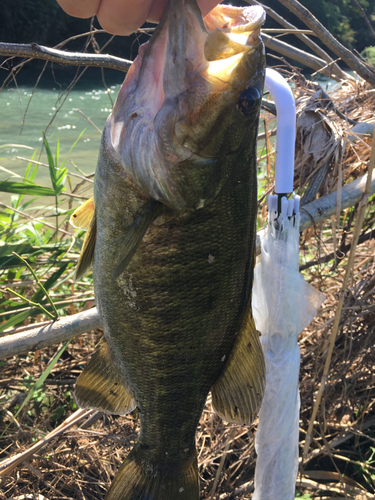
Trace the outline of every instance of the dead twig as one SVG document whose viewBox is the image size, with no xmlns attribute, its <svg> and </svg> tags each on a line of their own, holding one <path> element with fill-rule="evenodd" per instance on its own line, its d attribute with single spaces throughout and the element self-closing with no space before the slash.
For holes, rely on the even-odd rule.
<svg viewBox="0 0 375 500">
<path fill-rule="evenodd" d="M 52 440 L 83 420 L 97 411 L 94 410 L 79 409 L 67 418 L 64 422 L 42 439 L 28 449 L 8 459 L 3 460 L 0 464 L 0 477 L 9 476 L 15 467 L 19 466 L 22 462 L 26 460 Z"/>
<path fill-rule="evenodd" d="M 131 65 L 131 61 L 114 56 L 108 55 L 89 54 L 85 53 L 69 52 L 42 46 L 35 43 L 29 44 L 24 44 L 0 42 L 0 56 L 25 57 L 32 59 L 40 59 L 45 60 L 63 65 L 80 66 L 89 66 L 113 69 L 126 73 L 129 69 Z"/>
</svg>

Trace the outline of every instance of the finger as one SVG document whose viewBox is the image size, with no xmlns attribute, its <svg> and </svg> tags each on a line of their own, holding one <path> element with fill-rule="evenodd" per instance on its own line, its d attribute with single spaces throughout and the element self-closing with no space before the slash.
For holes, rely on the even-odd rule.
<svg viewBox="0 0 375 500">
<path fill-rule="evenodd" d="M 129 35 L 143 25 L 147 18 L 150 10 L 152 0 L 102 0 L 97 13 L 97 18 L 102 28 L 112 34 L 121 35 Z"/>
<path fill-rule="evenodd" d="M 221 3 L 217 0 L 198 0 L 198 2 L 197 2 L 201 10 L 203 17 L 204 17 L 219 3 Z"/>
<path fill-rule="evenodd" d="M 147 21 L 157 23 L 159 22 L 166 7 L 169 0 L 154 0 L 151 7 Z M 201 10 L 203 17 L 215 7 L 219 2 L 218 0 L 196 0 Z"/>
<path fill-rule="evenodd" d="M 79 0 L 81 1 L 73 0 L 57 0 L 62 9 L 68 14 L 75 17 L 82 18 L 89 18 L 95 15 L 99 7 L 101 0 Z"/>
<path fill-rule="evenodd" d="M 164 11 L 168 3 L 168 0 L 153 0 L 149 13 L 147 20 L 148 21 L 152 23 L 157 23 L 160 21 Z"/>
</svg>

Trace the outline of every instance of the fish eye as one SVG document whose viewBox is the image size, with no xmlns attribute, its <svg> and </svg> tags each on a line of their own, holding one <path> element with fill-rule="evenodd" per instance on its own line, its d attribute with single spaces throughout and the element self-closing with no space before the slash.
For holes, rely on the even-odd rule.
<svg viewBox="0 0 375 500">
<path fill-rule="evenodd" d="M 259 90 L 255 87 L 249 87 L 243 91 L 240 95 L 237 107 L 243 114 L 248 115 L 252 110 L 258 106 L 261 99 L 261 95 Z"/>
</svg>

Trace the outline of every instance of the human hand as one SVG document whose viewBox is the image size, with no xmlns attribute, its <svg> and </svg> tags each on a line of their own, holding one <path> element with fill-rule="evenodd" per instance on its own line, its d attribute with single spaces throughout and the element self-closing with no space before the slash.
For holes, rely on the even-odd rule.
<svg viewBox="0 0 375 500">
<path fill-rule="evenodd" d="M 159 22 L 169 0 L 57 0 L 59 4 L 65 12 L 72 16 L 82 18 L 88 18 L 96 15 L 99 22 L 103 29 L 112 34 L 121 35 L 128 35 L 135 31 L 147 21 L 152 22 Z M 220 0 L 197 0 L 199 6 L 204 16 L 218 4 Z"/>
</svg>

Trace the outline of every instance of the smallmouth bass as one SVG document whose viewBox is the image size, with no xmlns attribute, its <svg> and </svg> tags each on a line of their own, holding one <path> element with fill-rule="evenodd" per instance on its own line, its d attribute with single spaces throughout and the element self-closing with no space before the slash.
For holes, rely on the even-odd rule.
<svg viewBox="0 0 375 500">
<path fill-rule="evenodd" d="M 126 414 L 138 406 L 141 424 L 139 439 L 116 475 L 107 495 L 107 500 L 198 500 L 199 494 L 195 433 L 209 390 L 215 410 L 227 421 L 250 424 L 260 407 L 265 378 L 263 354 L 251 314 L 251 295 L 255 250 L 257 200 L 256 161 L 256 141 L 265 67 L 264 49 L 258 33 L 266 15 L 261 7 L 218 6 L 203 19 L 195 0 L 171 0 L 153 38 L 140 48 L 105 126 L 95 179 L 94 197 L 79 208 L 72 217 L 72 224 L 88 230 L 76 272 L 78 278 L 93 265 L 95 294 L 106 340 L 102 344 L 78 379 L 75 398 L 81 407 L 100 409 L 109 413 Z"/>
</svg>

